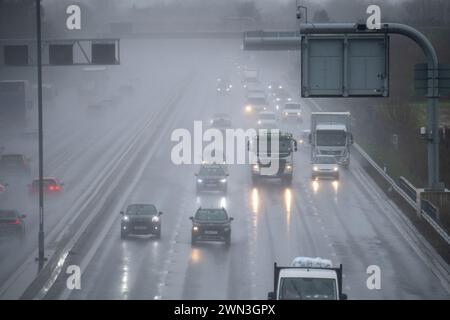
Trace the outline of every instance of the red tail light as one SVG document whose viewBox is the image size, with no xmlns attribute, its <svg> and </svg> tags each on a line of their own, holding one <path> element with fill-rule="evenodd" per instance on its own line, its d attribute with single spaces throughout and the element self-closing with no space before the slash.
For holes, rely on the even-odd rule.
<svg viewBox="0 0 450 320">
<path fill-rule="evenodd" d="M 11 224 L 18 225 L 20 223 L 19 219 L 18 218 L 16 219 L 10 223 L 13 223 Z"/>
</svg>

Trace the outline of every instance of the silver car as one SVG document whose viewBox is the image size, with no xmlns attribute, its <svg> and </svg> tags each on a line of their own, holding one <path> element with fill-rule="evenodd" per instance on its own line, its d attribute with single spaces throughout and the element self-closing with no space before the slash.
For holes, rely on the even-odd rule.
<svg viewBox="0 0 450 320">
<path fill-rule="evenodd" d="M 312 162 L 312 179 L 325 178 L 329 178 L 339 180 L 339 168 L 338 163 L 335 157 L 331 155 L 317 155 Z"/>
</svg>

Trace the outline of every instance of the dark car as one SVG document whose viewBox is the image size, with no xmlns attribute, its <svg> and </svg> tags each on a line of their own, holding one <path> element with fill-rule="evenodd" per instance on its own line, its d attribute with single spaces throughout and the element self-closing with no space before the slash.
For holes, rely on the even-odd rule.
<svg viewBox="0 0 450 320">
<path fill-rule="evenodd" d="M 24 220 L 27 216 L 19 213 L 17 210 L 10 210 L 0 209 L 0 236 L 9 235 L 15 235 L 21 237 L 25 236 L 25 225 Z"/>
<path fill-rule="evenodd" d="M 150 204 L 132 204 L 127 207 L 125 212 L 121 212 L 122 217 L 121 220 L 121 237 L 122 239 L 126 238 L 130 235 L 155 235 L 159 239 L 161 236 L 161 217 L 160 217 L 163 213 L 158 211 L 154 205 Z"/>
<path fill-rule="evenodd" d="M 28 164 L 28 160 L 24 155 L 20 154 L 5 154 L 1 156 L 0 161 L 0 171 L 6 173 L 15 173 L 19 172 L 24 173 L 29 173 L 30 169 Z"/>
<path fill-rule="evenodd" d="M 43 187 L 44 193 L 49 194 L 56 194 L 60 193 L 64 184 L 58 181 L 56 178 L 52 177 L 44 177 L 43 180 Z M 29 186 L 29 191 L 31 194 L 35 194 L 39 193 L 39 179 L 36 179 L 32 181 L 32 182 Z"/>
<path fill-rule="evenodd" d="M 228 216 L 227 211 L 223 208 L 208 208 L 210 209 L 199 208 L 196 212 L 195 216 L 191 217 L 192 223 L 191 243 L 194 244 L 198 241 L 222 241 L 229 245 L 231 241 L 231 222 L 233 218 Z"/>
<path fill-rule="evenodd" d="M 227 182 L 228 174 L 226 170 L 224 165 L 216 164 L 203 164 L 200 168 L 199 173 L 195 174 L 196 178 L 196 187 L 197 193 L 208 191 L 220 191 L 227 194 Z"/>
<path fill-rule="evenodd" d="M 227 78 L 223 77 L 225 78 L 218 78 L 217 81 L 217 85 L 216 89 L 217 93 L 222 94 L 226 94 L 231 92 L 232 86 L 231 82 Z"/>
</svg>

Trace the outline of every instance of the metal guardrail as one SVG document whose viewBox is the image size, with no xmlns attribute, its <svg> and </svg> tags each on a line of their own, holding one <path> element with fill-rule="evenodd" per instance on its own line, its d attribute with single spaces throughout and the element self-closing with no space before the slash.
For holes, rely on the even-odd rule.
<svg viewBox="0 0 450 320">
<path fill-rule="evenodd" d="M 408 195 L 412 200 L 416 202 L 417 200 L 417 193 L 416 189 L 407 179 L 402 176 L 400 176 L 399 181 L 399 187 L 401 187 Z"/>
<path fill-rule="evenodd" d="M 417 210 L 417 204 L 415 200 L 408 194 L 410 190 L 406 191 L 401 187 L 369 156 L 359 145 L 355 143 L 354 148 L 393 188 L 413 209 Z M 421 211 L 421 215 L 433 228 L 441 237 L 445 241 L 450 245 L 450 237 L 448 233 L 441 227 L 433 217 L 433 213 L 435 213 L 435 207 L 426 207 L 426 211 L 422 205 Z M 403 185 L 403 187 L 407 186 L 408 190 L 409 189 L 413 188 L 409 182 Z M 407 180 L 403 178 L 403 180 L 407 182 Z"/>
</svg>

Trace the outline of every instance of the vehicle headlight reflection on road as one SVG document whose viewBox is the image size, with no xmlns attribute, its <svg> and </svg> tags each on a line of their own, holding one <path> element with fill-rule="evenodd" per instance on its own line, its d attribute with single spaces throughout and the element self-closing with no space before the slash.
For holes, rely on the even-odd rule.
<svg viewBox="0 0 450 320">
<path fill-rule="evenodd" d="M 254 214 L 258 213 L 259 207 L 259 194 L 258 189 L 254 188 L 253 187 L 251 199 L 252 205 L 252 211 Z"/>
<path fill-rule="evenodd" d="M 335 191 L 336 193 L 338 191 L 339 185 L 339 181 L 333 181 L 332 184 Z"/>
<path fill-rule="evenodd" d="M 222 197 L 220 201 L 220 206 L 221 208 L 225 208 L 225 210 L 227 206 L 227 202 L 225 197 Z"/>
<path fill-rule="evenodd" d="M 317 193 L 319 189 L 319 182 L 316 180 L 315 179 L 312 183 L 312 185 L 314 193 Z"/>
<path fill-rule="evenodd" d="M 284 196 L 286 213 L 287 217 L 287 221 L 288 227 L 290 224 L 291 211 L 292 201 L 292 193 L 291 189 L 287 188 L 285 191 Z"/>
<path fill-rule="evenodd" d="M 199 262 L 201 258 L 200 252 L 198 248 L 195 248 L 191 249 L 190 259 L 192 263 L 196 263 L 195 264 Z"/>
</svg>

